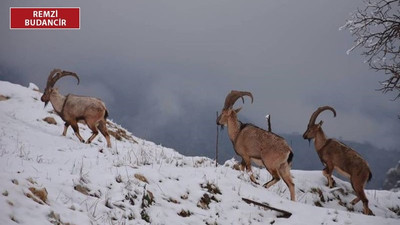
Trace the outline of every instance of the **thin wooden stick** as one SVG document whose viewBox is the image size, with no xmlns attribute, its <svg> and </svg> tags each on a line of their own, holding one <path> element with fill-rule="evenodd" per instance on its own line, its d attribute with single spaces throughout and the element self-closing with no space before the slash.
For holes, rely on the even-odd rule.
<svg viewBox="0 0 400 225">
<path fill-rule="evenodd" d="M 275 208 L 268 205 L 251 200 L 246 198 L 242 198 L 242 200 L 249 204 L 253 204 L 257 206 L 258 206 L 271 210 L 276 211 L 282 214 L 277 216 L 279 218 L 283 217 L 284 218 L 288 218 L 293 214 L 287 211 Z"/>
<path fill-rule="evenodd" d="M 272 116 L 268 115 L 266 117 L 268 128 L 268 132 L 272 132 L 271 124 L 270 119 L 270 117 Z"/>
<path fill-rule="evenodd" d="M 219 128 L 217 124 L 217 128 L 216 143 L 216 152 L 215 165 L 217 168 L 218 164 L 218 150 L 219 134 Z M 218 110 L 216 113 L 216 117 L 218 118 Z"/>
<path fill-rule="evenodd" d="M 271 121 L 270 123 L 271 116 L 269 116 L 268 119 L 268 131 L 271 132 L 272 132 Z"/>
</svg>

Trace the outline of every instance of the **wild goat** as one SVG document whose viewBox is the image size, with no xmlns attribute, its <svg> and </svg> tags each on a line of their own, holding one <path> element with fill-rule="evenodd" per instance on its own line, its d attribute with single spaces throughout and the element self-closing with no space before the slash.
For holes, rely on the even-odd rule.
<svg viewBox="0 0 400 225">
<path fill-rule="evenodd" d="M 266 168 L 272 176 L 271 180 L 263 185 L 264 187 L 268 188 L 278 182 L 282 178 L 288 187 L 290 192 L 290 197 L 292 201 L 295 201 L 295 193 L 294 184 L 290 172 L 290 166 L 293 156 L 291 149 L 285 140 L 281 137 L 271 132 L 269 132 L 251 124 L 243 124 L 237 119 L 237 114 L 242 108 L 233 109 L 233 104 L 241 97 L 244 104 L 244 100 L 243 96 L 249 96 L 253 103 L 253 96 L 250 92 L 238 91 L 233 90 L 226 97 L 224 106 L 221 113 L 216 120 L 217 125 L 224 125 L 228 127 L 228 133 L 229 137 L 232 142 L 234 150 L 242 159 L 240 170 L 244 170 L 244 166 L 250 173 L 250 178 L 252 182 L 258 184 L 252 173 L 251 160 L 260 166 L 265 166 Z"/>
<path fill-rule="evenodd" d="M 99 99 L 91 97 L 73 95 L 69 94 L 66 96 L 60 94 L 56 88 L 54 88 L 55 83 L 62 77 L 67 76 L 72 76 L 77 79 L 79 85 L 79 77 L 75 73 L 67 71 L 62 71 L 59 69 L 54 69 L 48 77 L 46 87 L 40 101 L 45 102 L 45 107 L 50 101 L 55 111 L 65 122 L 63 134 L 64 137 L 70 124 L 73 129 L 75 134 L 82 143 L 84 140 L 79 133 L 78 121 L 83 120 L 92 131 L 92 134 L 86 143 L 90 143 L 98 135 L 98 128 L 106 139 L 107 143 L 107 147 L 111 147 L 111 141 L 106 126 L 106 120 L 108 113 L 104 103 Z"/>
<path fill-rule="evenodd" d="M 354 150 L 340 142 L 334 139 L 327 139 L 321 127 L 324 121 L 320 121 L 317 125 L 315 122 L 320 113 L 326 110 L 331 110 L 336 118 L 336 111 L 331 106 L 324 106 L 318 108 L 311 116 L 307 129 L 303 135 L 303 138 L 309 140 L 314 139 L 315 148 L 321 161 L 324 165 L 323 174 L 328 180 L 328 185 L 331 189 L 335 183 L 332 177 L 332 173 L 334 169 L 344 176 L 349 178 L 357 197 L 350 203 L 354 205 L 361 200 L 363 203 L 363 214 L 374 215 L 368 206 L 368 200 L 365 194 L 364 190 L 365 184 L 371 179 L 372 175 L 367 162 Z"/>
</svg>

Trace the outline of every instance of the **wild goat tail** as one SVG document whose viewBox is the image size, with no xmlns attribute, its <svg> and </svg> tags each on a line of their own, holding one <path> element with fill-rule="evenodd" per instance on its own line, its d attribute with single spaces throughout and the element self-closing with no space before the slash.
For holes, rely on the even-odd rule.
<svg viewBox="0 0 400 225">
<path fill-rule="evenodd" d="M 105 110 L 104 120 L 105 119 L 107 119 L 108 115 L 109 117 L 108 110 Z"/>
<path fill-rule="evenodd" d="M 372 173 L 373 172 L 369 171 L 369 175 L 368 182 L 372 179 Z"/>
<path fill-rule="evenodd" d="M 288 164 L 291 165 L 292 163 L 293 157 L 294 155 L 292 151 L 291 150 L 287 160 Z"/>
</svg>

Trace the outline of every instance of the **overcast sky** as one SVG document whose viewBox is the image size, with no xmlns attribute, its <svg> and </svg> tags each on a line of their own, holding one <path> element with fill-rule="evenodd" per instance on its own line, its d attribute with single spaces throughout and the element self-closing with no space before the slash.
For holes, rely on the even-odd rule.
<svg viewBox="0 0 400 225">
<path fill-rule="evenodd" d="M 392 102 L 394 95 L 378 93 L 379 81 L 384 80 L 383 75 L 370 70 L 358 50 L 347 56 L 346 51 L 353 45 L 353 39 L 347 30 L 339 31 L 351 12 L 363 5 L 362 1 L 334 0 L 271 0 L 239 1 L 227 0 L 109 1 L 105 0 L 93 1 L 9 1 L 1 1 L 0 26 L 0 79 L 27 85 L 31 81 L 43 89 L 49 72 L 55 67 L 76 72 L 81 78 L 81 84 L 76 87 L 76 81 L 71 78 L 66 78 L 57 83 L 63 93 L 74 93 L 99 97 L 104 100 L 110 112 L 110 118 L 130 129 L 137 136 L 150 139 L 156 130 L 163 129 L 168 133 L 169 121 L 177 121 L 175 126 L 179 127 L 181 121 L 196 127 L 196 120 L 215 124 L 215 111 L 222 108 L 225 97 L 231 89 L 251 91 L 254 96 L 254 104 L 246 103 L 238 116 L 265 128 L 265 114 L 271 114 L 274 131 L 278 133 L 303 133 L 313 111 L 319 106 L 330 105 L 336 109 L 338 115 L 334 119 L 329 111 L 320 116 L 325 122 L 323 127 L 328 136 L 361 142 L 370 142 L 379 147 L 398 148 L 400 141 L 399 101 Z M 74 31 L 21 31 L 9 30 L 9 11 L 10 6 L 81 6 L 82 29 Z"/>
</svg>

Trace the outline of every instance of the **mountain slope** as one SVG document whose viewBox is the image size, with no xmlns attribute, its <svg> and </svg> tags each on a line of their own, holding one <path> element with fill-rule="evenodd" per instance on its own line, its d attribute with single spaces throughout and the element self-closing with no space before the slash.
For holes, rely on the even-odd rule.
<svg viewBox="0 0 400 225">
<path fill-rule="evenodd" d="M 326 181 L 320 171 L 292 171 L 296 188 L 297 203 L 289 201 L 289 194 L 284 182 L 279 182 L 268 190 L 259 185 L 250 184 L 248 174 L 232 169 L 235 160 L 229 160 L 216 168 L 212 159 L 201 157 L 186 157 L 171 149 L 135 137 L 117 124 L 110 122 L 109 127 L 113 132 L 121 134 L 118 138 L 112 138 L 113 148 L 107 149 L 104 138 L 99 135 L 91 145 L 80 143 L 70 128 L 66 137 L 62 136 L 63 123 L 59 117 L 53 114 L 51 105 L 43 108 L 39 92 L 32 90 L 34 84 L 28 88 L 0 80 L 0 95 L 10 97 L 0 102 L 0 224 L 145 224 L 149 222 L 156 224 L 399 224 L 400 192 L 367 190 L 370 207 L 377 216 L 366 216 L 361 214 L 362 208 L 361 202 L 352 207 L 349 202 L 355 197 L 349 183 L 336 179 L 338 188 L 330 189 L 325 186 Z M 242 197 L 261 202 L 266 202 L 272 206 L 292 212 L 291 218 L 277 218 L 277 213 L 263 208 L 245 203 Z M 271 178 L 266 170 L 254 168 L 261 184 L 267 181 Z M 90 130 L 80 123 L 81 135 L 87 139 L 90 135 Z M 57 125 L 48 124 L 41 119 L 50 116 L 55 118 Z"/>
</svg>

